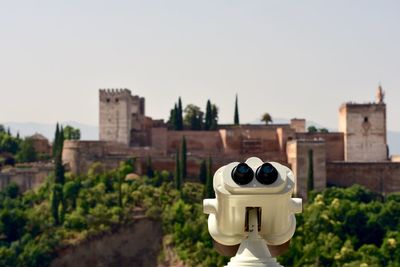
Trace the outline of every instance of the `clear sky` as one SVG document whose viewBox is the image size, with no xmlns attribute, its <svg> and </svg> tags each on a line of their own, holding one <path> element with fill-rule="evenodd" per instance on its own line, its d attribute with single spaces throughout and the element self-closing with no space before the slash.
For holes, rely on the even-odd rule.
<svg viewBox="0 0 400 267">
<path fill-rule="evenodd" d="M 0 121 L 55 123 L 57 121 L 75 121 L 94 125 L 98 125 L 98 88 L 130 88 L 133 93 L 146 97 L 146 113 L 154 118 L 166 118 L 175 101 L 181 95 L 184 105 L 192 103 L 204 108 L 208 98 L 220 108 L 220 122 L 232 123 L 235 93 L 239 95 L 240 118 L 242 123 L 257 120 L 265 111 L 277 118 L 303 117 L 332 128 L 337 128 L 339 104 L 348 101 L 365 102 L 374 100 L 376 87 L 381 83 L 387 96 L 389 130 L 400 130 L 400 1 L 337 1 L 233 1 L 187 1 L 101 1 L 43 1 L 1 1 L 0 9 Z"/>
</svg>

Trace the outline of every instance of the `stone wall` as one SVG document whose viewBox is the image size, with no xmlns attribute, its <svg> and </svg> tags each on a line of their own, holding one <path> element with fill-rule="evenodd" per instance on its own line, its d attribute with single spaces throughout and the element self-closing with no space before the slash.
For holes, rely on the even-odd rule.
<svg viewBox="0 0 400 267">
<path fill-rule="evenodd" d="M 19 185 L 20 191 L 24 192 L 27 190 L 34 189 L 38 188 L 54 170 L 53 164 L 41 164 L 35 163 L 37 164 L 33 164 L 5 169 L 0 172 L 0 191 L 10 183 L 13 182 Z"/>
<path fill-rule="evenodd" d="M 327 162 L 327 180 L 328 184 L 343 187 L 348 187 L 354 184 L 360 184 L 376 192 L 385 194 L 393 192 L 400 192 L 400 162 Z"/>
<path fill-rule="evenodd" d="M 343 161 L 344 159 L 344 134 L 340 132 L 331 132 L 327 133 L 318 132 L 314 133 L 296 133 L 296 139 L 305 140 L 324 140 L 326 144 L 326 155 L 327 161 Z"/>
<path fill-rule="evenodd" d="M 202 154 L 207 155 L 219 154 L 223 152 L 223 147 L 221 137 L 218 131 L 167 131 L 167 154 L 176 153 L 176 148 L 180 148 L 183 137 L 185 135 L 187 146 L 187 151 L 190 153 Z"/>
<path fill-rule="evenodd" d="M 102 163 L 107 169 L 116 168 L 121 161 L 134 158 L 141 158 L 145 160 L 149 155 L 155 158 L 165 155 L 162 151 L 146 147 L 129 147 L 115 142 L 93 141 L 86 141 L 66 140 L 64 143 L 63 155 L 62 155 L 64 164 L 68 166 L 69 170 L 76 174 L 85 173 L 92 164 L 96 162 Z"/>
<path fill-rule="evenodd" d="M 387 161 L 388 157 L 386 137 L 386 104 L 360 104 L 346 103 L 341 106 L 339 112 L 339 131 L 344 132 L 345 160 L 351 162 L 353 161 L 362 162 Z"/>
<path fill-rule="evenodd" d="M 309 160 L 308 153 L 309 149 L 313 151 L 313 162 L 314 184 L 314 190 L 323 190 L 326 186 L 326 152 L 325 141 L 321 140 L 295 140 L 288 142 L 287 151 L 288 162 L 295 176 L 296 180 L 295 194 L 305 199 L 307 198 L 307 183 Z"/>
<path fill-rule="evenodd" d="M 78 245 L 66 248 L 58 252 L 58 257 L 51 263 L 50 267 L 66 267 L 72 266 L 77 267 L 92 266 L 90 267 L 111 266 L 127 267 L 136 266 L 157 266 L 157 261 L 159 253 L 162 247 L 162 231 L 161 222 L 146 218 L 138 220 L 132 225 L 122 227 L 114 232 L 84 242 Z"/>
<path fill-rule="evenodd" d="M 293 130 L 287 125 L 245 125 L 243 126 L 229 127 L 219 130 L 222 140 L 225 155 L 257 156 L 265 160 L 282 162 L 286 162 L 286 153 L 282 146 L 284 146 L 287 138 Z"/>
</svg>

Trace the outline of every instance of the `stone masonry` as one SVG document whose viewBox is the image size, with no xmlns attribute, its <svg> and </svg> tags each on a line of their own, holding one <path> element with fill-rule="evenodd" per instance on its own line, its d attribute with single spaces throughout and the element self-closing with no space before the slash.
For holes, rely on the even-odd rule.
<svg viewBox="0 0 400 267">
<path fill-rule="evenodd" d="M 339 114 L 339 131 L 344 132 L 345 156 L 345 161 L 365 162 L 384 161 L 388 159 L 388 154 L 386 138 L 386 104 L 382 103 L 357 104 L 353 103 L 345 103 L 340 107 Z"/>
<path fill-rule="evenodd" d="M 292 119 L 289 124 L 251 125 L 219 125 L 219 129 L 212 131 L 173 131 L 168 129 L 168 125 L 161 120 L 155 120 L 145 115 L 144 98 L 132 95 L 128 89 L 99 90 L 100 141 L 66 141 L 64 145 L 63 158 L 71 171 L 78 173 L 85 172 L 93 162 L 100 162 L 107 168 L 116 167 L 121 160 L 136 158 L 138 162 L 137 173 L 144 169 L 147 157 L 151 157 L 154 168 L 160 170 L 165 169 L 173 173 L 175 165 L 175 154 L 181 143 L 183 137 L 187 139 L 188 179 L 196 179 L 201 161 L 209 157 L 213 159 L 214 169 L 224 164 L 234 161 L 240 162 L 251 156 L 257 156 L 266 161 L 276 161 L 291 167 L 297 177 L 296 195 L 307 197 L 307 181 L 308 151 L 313 150 L 314 181 L 315 189 L 320 190 L 327 185 L 348 186 L 355 183 L 362 184 L 376 191 L 392 192 L 400 190 L 400 162 L 389 162 L 386 138 L 386 105 L 383 100 L 383 89 L 378 87 L 376 103 L 361 104 L 345 103 L 339 108 L 339 132 L 326 132 L 307 133 L 305 127 L 306 123 L 305 119 Z M 379 177 L 374 169 L 382 171 Z M 376 184 L 384 184 L 383 190 Z"/>
</svg>

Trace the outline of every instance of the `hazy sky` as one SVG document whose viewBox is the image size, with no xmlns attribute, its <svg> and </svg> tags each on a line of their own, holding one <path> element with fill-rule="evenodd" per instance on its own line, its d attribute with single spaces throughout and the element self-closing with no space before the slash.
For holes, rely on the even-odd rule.
<svg viewBox="0 0 400 267">
<path fill-rule="evenodd" d="M 48 123 L 59 121 L 75 121 L 98 125 L 98 88 L 129 88 L 133 93 L 146 97 L 146 113 L 154 118 L 168 118 L 169 111 L 180 95 L 184 104 L 193 103 L 204 109 L 208 98 L 220 107 L 220 122 L 232 122 L 235 93 L 239 95 L 240 122 L 252 122 L 266 112 L 277 118 L 303 117 L 329 127 L 337 128 L 339 104 L 348 101 L 365 102 L 374 100 L 376 87 L 380 81 L 387 94 L 388 126 L 389 130 L 400 130 L 400 1 L 244 1 L 187 1 L 54 1 L 0 1 L 0 122 L 14 121 L 19 122 L 29 121 Z"/>
</svg>

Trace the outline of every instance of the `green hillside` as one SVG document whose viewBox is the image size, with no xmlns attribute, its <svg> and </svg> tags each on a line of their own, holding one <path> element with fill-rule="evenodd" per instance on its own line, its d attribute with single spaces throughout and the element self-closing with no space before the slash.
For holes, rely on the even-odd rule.
<svg viewBox="0 0 400 267">
<path fill-rule="evenodd" d="M 204 188 L 202 184 L 186 182 L 179 191 L 175 187 L 173 178 L 167 171 L 155 172 L 153 178 L 132 176 L 133 171 L 131 162 L 125 162 L 117 169 L 105 172 L 100 164 L 93 165 L 86 175 L 80 176 L 66 175 L 64 185 L 62 189 L 64 198 L 59 224 L 55 223 L 51 208 L 51 190 L 54 178 L 49 176 L 48 182 L 35 192 L 31 191 L 21 195 L 16 185 L 12 184 L 0 193 L 0 266 L 48 266 L 61 248 L 77 244 L 81 241 L 100 234 L 110 232 L 116 227 L 128 224 L 134 220 L 132 213 L 134 208 L 141 207 L 145 209 L 148 216 L 162 220 L 165 240 L 173 249 L 176 255 L 189 266 L 222 266 L 229 260 L 218 255 L 212 248 L 212 242 L 207 229 L 207 217 L 202 211 L 202 203 Z M 347 189 L 329 188 L 318 194 L 314 193 L 309 204 L 304 206 L 304 212 L 297 216 L 298 226 L 289 251 L 278 259 L 285 266 L 400 266 L 400 194 L 384 197 L 374 194 L 358 185 Z M 160 251 L 160 261 L 165 253 Z"/>
</svg>

